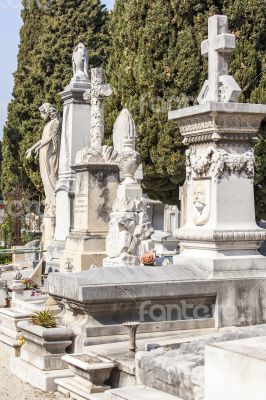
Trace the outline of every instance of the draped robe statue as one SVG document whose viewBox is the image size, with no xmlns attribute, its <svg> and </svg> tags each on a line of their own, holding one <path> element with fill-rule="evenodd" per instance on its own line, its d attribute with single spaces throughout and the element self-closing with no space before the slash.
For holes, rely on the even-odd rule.
<svg viewBox="0 0 266 400">
<path fill-rule="evenodd" d="M 41 139 L 26 151 L 26 158 L 30 158 L 33 152 L 39 157 L 39 162 L 40 172 L 45 194 L 45 208 L 44 219 L 49 218 L 51 222 L 44 221 L 44 230 L 50 231 L 45 233 L 47 239 L 47 235 L 51 241 L 53 238 L 54 222 L 53 220 L 55 216 L 55 187 L 58 173 L 61 127 L 61 121 L 58 113 L 56 109 L 48 103 L 44 103 L 39 109 L 41 116 L 46 122 Z"/>
</svg>

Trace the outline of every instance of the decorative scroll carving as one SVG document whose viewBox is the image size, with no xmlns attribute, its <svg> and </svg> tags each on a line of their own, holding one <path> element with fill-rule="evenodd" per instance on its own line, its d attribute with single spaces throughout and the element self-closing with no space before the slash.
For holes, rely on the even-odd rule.
<svg viewBox="0 0 266 400">
<path fill-rule="evenodd" d="M 225 242 L 248 241 L 256 241 L 258 242 L 266 240 L 266 230 L 261 229 L 255 230 L 240 230 L 232 231 L 234 230 L 222 231 L 212 231 L 210 230 L 198 231 L 194 229 L 185 229 L 181 228 L 183 229 L 178 230 L 176 236 L 180 240 L 196 241 L 200 241 L 207 242 L 205 241 L 218 242 Z"/>
<path fill-rule="evenodd" d="M 202 132 L 202 136 L 203 140 L 205 137 L 204 133 L 208 134 L 214 131 L 220 133 L 221 130 L 225 135 L 230 134 L 235 131 L 238 135 L 241 130 L 245 133 L 255 133 L 259 128 L 262 120 L 261 116 L 257 115 L 248 115 L 239 113 L 235 114 L 211 113 L 212 114 L 186 118 L 177 121 L 180 131 L 182 135 L 191 134 L 195 133 L 197 135 Z"/>
<path fill-rule="evenodd" d="M 221 179 L 225 172 L 238 174 L 245 173 L 249 179 L 254 179 L 254 157 L 252 149 L 249 149 L 245 152 L 241 154 L 233 153 L 229 153 L 222 149 L 217 149 L 211 146 L 208 147 L 198 155 L 194 146 L 186 151 L 186 171 L 187 179 L 190 179 L 192 175 L 202 177 L 207 176 L 211 176 L 217 179 Z"/>
<path fill-rule="evenodd" d="M 187 145 L 194 144 L 206 143 L 219 142 L 255 142 L 256 138 L 255 133 L 250 133 L 236 134 L 238 135 L 231 133 L 232 134 L 224 133 L 207 133 L 209 134 L 190 136 L 185 137 L 183 141 L 183 144 Z"/>
<path fill-rule="evenodd" d="M 115 163 L 120 163 L 120 156 L 117 151 L 115 151 L 113 147 L 105 145 L 106 146 L 97 147 L 85 148 L 79 151 L 76 156 L 76 161 L 75 159 L 76 164 L 88 164 L 93 162 L 98 163 L 108 163 L 106 162 Z"/>
</svg>

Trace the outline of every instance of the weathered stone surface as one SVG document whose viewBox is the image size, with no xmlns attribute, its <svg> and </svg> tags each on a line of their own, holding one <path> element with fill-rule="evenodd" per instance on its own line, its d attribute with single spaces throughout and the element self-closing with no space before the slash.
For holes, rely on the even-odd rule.
<svg viewBox="0 0 266 400">
<path fill-rule="evenodd" d="M 184 138 L 184 143 L 189 146 L 186 155 L 186 224 L 176 231 L 175 236 L 179 239 L 184 250 L 181 255 L 174 257 L 174 263 L 181 265 L 192 265 L 209 270 L 209 277 L 232 273 L 244 276 L 265 276 L 266 268 L 266 260 L 259 254 L 258 249 L 266 236 L 266 231 L 258 227 L 255 219 L 254 196 L 254 159 L 252 144 L 255 135 L 266 112 L 266 105 L 210 102 L 205 104 L 186 108 L 168 113 L 170 118 L 176 121 Z"/>
<path fill-rule="evenodd" d="M 237 352 L 241 338 L 252 338 L 250 343 L 256 348 L 256 340 L 263 342 L 263 338 L 258 339 L 259 336 L 264 336 L 266 332 L 266 325 L 256 327 L 244 328 L 218 336 L 182 344 L 179 350 L 167 350 L 161 348 L 147 352 L 138 352 L 136 356 L 136 369 L 137 383 L 140 384 L 148 385 L 176 396 L 180 396 L 183 400 L 206 400 L 204 396 L 204 376 L 205 354 L 206 345 L 210 355 L 210 362 L 206 376 L 208 376 L 210 388 L 210 396 L 208 400 L 237 399 L 237 397 L 226 395 L 220 397 L 220 389 L 223 387 L 225 391 L 230 389 L 227 384 L 223 384 L 222 381 L 226 369 L 222 363 L 223 358 L 220 357 L 221 362 L 219 370 L 215 371 L 215 358 L 212 354 L 216 352 L 214 349 L 221 349 L 229 347 L 234 351 L 234 343 Z M 212 380 L 213 375 L 216 380 L 216 385 Z M 237 382 L 235 387 L 241 386 L 240 381 L 238 386 Z"/>
<path fill-rule="evenodd" d="M 57 391 L 57 385 L 54 381 L 58 378 L 62 378 L 69 377 L 73 376 L 73 374 L 70 370 L 66 369 L 60 370 L 44 371 L 32 365 L 17 357 L 18 358 L 13 358 L 10 362 L 10 367 L 12 374 L 16 376 L 21 380 L 28 383 L 33 386 L 45 392 L 52 392 Z"/>
<path fill-rule="evenodd" d="M 81 271 L 90 268 L 91 264 L 101 266 L 105 254 L 106 240 L 112 207 L 116 195 L 119 179 L 119 170 L 117 164 L 113 163 L 96 162 L 92 162 L 88 164 L 81 164 L 74 167 L 76 174 L 75 203 L 74 212 L 74 227 L 70 234 L 66 240 L 65 249 L 62 253 L 60 261 L 60 269 L 64 272 L 69 262 L 73 265 L 73 271 Z"/>
<path fill-rule="evenodd" d="M 110 376 L 112 369 L 116 367 L 116 364 L 105 358 L 92 353 L 85 354 L 76 354 L 63 356 L 63 359 L 68 365 L 71 371 L 75 374 L 75 378 L 65 379 L 60 379 L 56 380 L 59 391 L 65 394 L 69 393 L 72 398 L 77 399 L 83 398 L 91 400 L 90 399 L 91 394 L 96 393 L 100 393 L 110 389 L 110 386 L 106 385 L 105 382 Z"/>
<path fill-rule="evenodd" d="M 25 343 L 21 350 L 21 359 L 34 366 L 44 371 L 61 370 L 67 367 L 66 363 L 61 359 L 65 352 L 66 348 L 72 344 L 71 337 L 73 336 L 73 332 L 71 329 L 63 327 L 53 328 L 49 328 L 49 329 L 33 325 L 27 322 L 20 322 L 18 325 L 21 330 L 21 334 L 25 337 Z"/>
</svg>

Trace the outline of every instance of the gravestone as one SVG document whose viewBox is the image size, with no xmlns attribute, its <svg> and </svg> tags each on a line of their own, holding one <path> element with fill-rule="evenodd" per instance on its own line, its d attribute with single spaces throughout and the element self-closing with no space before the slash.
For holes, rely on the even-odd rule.
<svg viewBox="0 0 266 400">
<path fill-rule="evenodd" d="M 120 176 L 124 181 L 119 185 L 110 218 L 109 231 L 107 238 L 106 247 L 107 258 L 103 259 L 103 266 L 135 266 L 140 265 L 140 257 L 154 249 L 154 244 L 151 238 L 153 231 L 148 215 L 146 202 L 140 184 L 135 177 L 136 172 L 141 163 L 140 154 L 135 151 L 135 124 L 128 110 L 124 109 L 120 114 L 115 124 L 113 141 L 115 146 L 119 151 Z"/>
<path fill-rule="evenodd" d="M 110 214 L 115 197 L 119 181 L 119 169 L 117 159 L 117 154 L 111 146 L 103 146 L 104 132 L 104 97 L 111 95 L 112 89 L 110 85 L 104 83 L 103 72 L 101 68 L 93 68 L 91 71 L 91 87 L 84 94 L 84 99 L 91 104 L 91 115 L 90 146 L 84 148 L 78 152 L 72 170 L 76 175 L 74 214 L 74 225 L 66 239 L 65 249 L 62 253 L 60 261 L 60 267 L 61 271 L 69 270 L 69 264 L 73 266 L 73 272 L 87 269 L 92 265 L 96 265 L 101 266 L 105 253 L 105 243 L 108 232 L 108 226 L 110 218 Z"/>
<path fill-rule="evenodd" d="M 234 103 L 230 86 L 224 86 L 225 97 L 220 97 L 218 101 L 208 101 L 199 105 L 170 112 L 169 118 L 176 121 L 184 138 L 184 143 L 189 146 L 186 156 L 186 221 L 184 226 L 177 230 L 177 235 L 185 249 L 182 255 L 176 256 L 174 265 L 152 266 L 135 266 L 91 268 L 87 271 L 70 274 L 54 274 L 48 277 L 48 292 L 63 303 L 65 310 L 62 322 L 74 328 L 76 335 L 74 346 L 75 350 L 83 351 L 84 347 L 94 344 L 122 342 L 128 339 L 121 324 L 130 321 L 141 321 L 138 332 L 145 337 L 157 337 L 171 331 L 177 331 L 182 329 L 217 328 L 244 325 L 262 324 L 265 320 L 266 298 L 266 265 L 265 258 L 259 254 L 257 250 L 265 236 L 265 230 L 259 228 L 255 222 L 253 182 L 254 174 L 254 165 L 252 145 L 255 135 L 266 112 L 266 105 Z M 220 29 L 226 20 L 225 16 L 215 16 L 210 18 Z M 217 49 L 220 53 L 220 46 L 218 42 Z M 110 151 L 111 158 L 116 156 Z"/>
<path fill-rule="evenodd" d="M 75 158 L 78 151 L 87 146 L 90 146 L 90 130 L 91 116 L 90 111 L 91 107 L 90 102 L 84 100 L 83 95 L 91 86 L 88 75 L 88 63 L 89 63 L 87 50 L 83 43 L 79 43 L 74 50 L 72 58 L 73 68 L 73 76 L 70 83 L 60 95 L 63 101 L 63 115 L 61 141 L 59 164 L 58 179 L 55 190 L 56 200 L 56 216 L 54 240 L 48 249 L 46 260 L 46 270 L 59 270 L 60 266 L 59 264 L 60 255 L 65 245 L 65 240 L 68 235 L 73 224 L 74 191 L 75 189 L 75 174 L 71 167 L 75 162 Z"/>
<path fill-rule="evenodd" d="M 266 106 L 258 104 L 243 104 L 235 102 L 239 93 L 233 78 L 228 75 L 228 54 L 235 46 L 235 40 L 233 35 L 227 33 L 227 16 L 214 16 L 209 18 L 209 40 L 202 43 L 202 51 L 204 55 L 208 48 L 209 60 L 209 78 L 205 86 L 204 96 L 200 95 L 200 105 L 169 112 L 169 119 L 176 122 L 184 139 L 183 143 L 189 147 L 186 153 L 186 224 L 177 231 L 176 235 L 184 249 L 182 255 L 175 257 L 174 262 L 179 265 L 194 265 L 208 271 L 209 277 L 221 275 L 256 276 L 266 275 L 266 261 L 258 252 L 261 242 L 266 238 L 266 231 L 258 227 L 255 220 L 254 195 L 254 158 L 252 144 L 256 139 L 255 135 L 259 128 L 262 120 L 266 114 Z"/>
</svg>

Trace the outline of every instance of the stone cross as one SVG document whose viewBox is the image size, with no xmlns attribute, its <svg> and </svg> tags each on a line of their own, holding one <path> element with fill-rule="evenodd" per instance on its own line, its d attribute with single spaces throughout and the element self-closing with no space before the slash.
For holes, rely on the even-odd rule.
<svg viewBox="0 0 266 400">
<path fill-rule="evenodd" d="M 91 138 L 91 147 L 100 147 L 103 145 L 104 135 L 104 97 L 109 97 L 112 93 L 112 87 L 108 84 L 104 84 L 104 76 L 102 68 L 92 68 L 91 71 L 91 88 L 85 91 L 84 96 L 85 100 L 91 103 L 91 132 L 90 130 Z"/>
<path fill-rule="evenodd" d="M 204 56 L 208 56 L 208 81 L 206 81 L 198 98 L 199 103 L 203 103 L 209 101 L 223 101 L 221 94 L 222 90 L 223 92 L 224 101 L 237 101 L 240 94 L 241 90 L 235 81 L 234 78 L 228 75 L 228 69 L 229 55 L 236 48 L 235 39 L 235 34 L 228 34 L 228 21 L 227 16 L 221 15 L 214 15 L 208 19 L 208 39 L 203 41 L 201 44 L 201 54 Z"/>
</svg>

